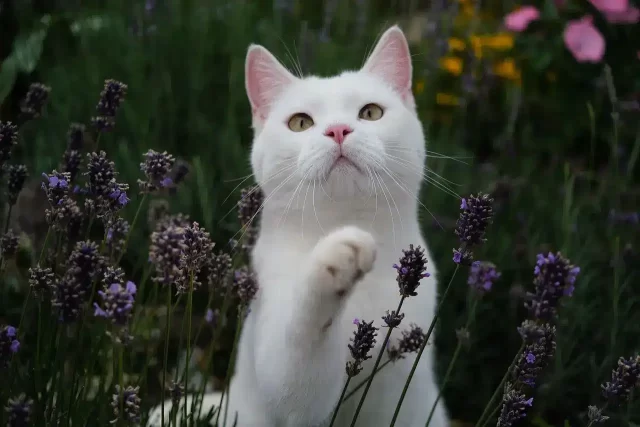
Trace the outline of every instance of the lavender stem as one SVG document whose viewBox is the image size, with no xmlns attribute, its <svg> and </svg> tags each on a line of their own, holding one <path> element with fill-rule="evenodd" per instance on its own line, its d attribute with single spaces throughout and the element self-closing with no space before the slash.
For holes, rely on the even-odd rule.
<svg viewBox="0 0 640 427">
<path fill-rule="evenodd" d="M 370 376 L 353 418 L 350 426 L 354 427 L 358 416 L 364 403 L 366 396 L 371 385 L 376 372 L 386 348 L 388 342 L 393 329 L 393 327 L 389 327 L 387 334 L 383 342 L 377 357 L 376 361 L 372 370 L 372 375 Z M 399 304 L 395 312 L 396 314 L 400 315 L 400 310 L 404 301 L 406 297 L 403 295 L 400 300 Z"/>
<path fill-rule="evenodd" d="M 390 427 L 394 426 L 397 419 L 405 396 L 408 390 L 411 381 L 421 357 L 422 354 L 428 343 L 430 337 L 434 329 L 439 316 L 440 311 L 451 287 L 456 274 L 459 269 L 460 264 L 456 264 L 456 267 L 439 303 L 437 307 L 436 312 L 427 332 L 423 343 L 416 357 L 408 377 L 406 381 L 400 398 L 398 402 L 391 422 Z"/>
</svg>

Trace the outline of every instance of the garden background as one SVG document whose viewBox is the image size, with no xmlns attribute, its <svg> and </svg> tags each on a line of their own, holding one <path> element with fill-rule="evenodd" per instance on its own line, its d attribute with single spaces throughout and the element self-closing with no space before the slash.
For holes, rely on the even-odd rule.
<svg viewBox="0 0 640 427">
<path fill-rule="evenodd" d="M 381 31 L 396 22 L 406 31 L 414 57 L 414 94 L 428 138 L 430 181 L 422 193 L 424 232 L 440 271 L 440 286 L 444 286 L 453 272 L 451 249 L 457 245 L 454 230 L 460 196 L 484 190 L 494 196 L 496 216 L 485 246 L 475 257 L 494 262 L 503 275 L 481 302 L 469 340 L 443 395 L 454 419 L 473 423 L 479 416 L 521 343 L 516 327 L 526 315 L 522 299 L 531 288 L 536 253 L 559 250 L 582 269 L 575 292 L 559 313 L 557 354 L 536 394 L 535 404 L 524 425 L 546 426 L 585 425 L 586 406 L 601 403 L 601 383 L 608 380 L 619 356 L 636 355 L 640 345 L 640 167 L 640 27 L 631 14 L 617 21 L 587 0 L 529 1 L 541 14 L 524 28 L 505 28 L 505 16 L 526 3 L 506 0 L 469 1 L 364 0 L 154 1 L 0 0 L 0 120 L 16 120 L 30 83 L 41 82 L 52 89 L 42 116 L 23 125 L 11 163 L 25 163 L 31 175 L 12 213 L 12 228 L 21 232 L 17 257 L 5 263 L 0 289 L 0 325 L 19 323 L 28 289 L 28 268 L 34 264 L 47 231 L 41 174 L 57 167 L 65 150 L 69 122 L 89 123 L 105 79 L 116 79 L 129 85 L 113 131 L 102 136 L 100 146 L 114 162 L 121 178 L 135 187 L 143 154 L 149 149 L 169 152 L 189 165 L 189 174 L 177 190 L 147 199 L 121 265 L 129 279 L 139 284 L 148 275 L 149 237 L 154 225 L 146 219 L 149 206 L 166 199 L 172 213 L 185 213 L 202 225 L 221 248 L 240 228 L 234 209 L 242 179 L 249 174 L 248 153 L 251 143 L 250 112 L 244 89 L 244 62 L 247 46 L 254 41 L 267 47 L 291 69 L 299 65 L 304 73 L 327 75 L 359 66 Z M 146 292 L 137 303 L 137 338 L 127 378 L 139 379 L 145 364 L 145 378 L 140 391 L 143 409 L 160 402 L 162 352 L 166 311 Z M 459 274 L 436 331 L 437 367 L 441 379 L 457 343 L 456 330 L 466 322 L 466 276 Z M 606 42 L 603 57 L 586 59 L 569 48 L 564 34 L 568 24 L 592 15 L 593 26 Z M 210 372 L 219 386 L 232 348 L 234 319 L 230 318 L 210 367 L 200 360 L 213 334 L 206 327 L 196 343 L 194 371 Z M 179 349 L 183 301 L 174 315 L 169 358 L 173 366 L 183 354 Z M 640 422 L 640 405 L 636 403 L 611 411 L 612 423 Z M 194 297 L 194 326 L 204 323 L 209 294 L 203 286 Z M 133 189 L 123 215 L 131 222 L 141 199 Z M 102 409 L 80 408 L 106 422 L 111 415 L 107 404 Z M 583 43 L 591 43 L 592 33 L 585 32 Z"/>
</svg>

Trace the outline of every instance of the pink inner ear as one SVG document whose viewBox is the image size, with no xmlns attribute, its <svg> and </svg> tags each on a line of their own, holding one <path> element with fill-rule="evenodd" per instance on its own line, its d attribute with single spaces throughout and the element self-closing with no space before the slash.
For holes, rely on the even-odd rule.
<svg viewBox="0 0 640 427">
<path fill-rule="evenodd" d="M 405 36 L 398 27 L 393 27 L 386 31 L 381 38 L 373 52 L 367 61 L 363 69 L 377 76 L 386 82 L 406 100 L 412 99 L 411 86 L 412 71 L 411 56 Z"/>
<path fill-rule="evenodd" d="M 271 105 L 275 99 L 295 77 L 284 68 L 269 51 L 260 46 L 250 46 L 246 59 L 245 76 L 246 89 L 251 104 L 253 116 L 264 120 L 267 116 Z"/>
</svg>

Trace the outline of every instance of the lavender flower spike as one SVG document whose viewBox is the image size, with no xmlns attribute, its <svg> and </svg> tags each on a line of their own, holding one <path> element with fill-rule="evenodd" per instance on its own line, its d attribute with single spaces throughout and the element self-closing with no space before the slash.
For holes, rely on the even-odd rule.
<svg viewBox="0 0 640 427">
<path fill-rule="evenodd" d="M 11 152 L 13 148 L 17 143 L 18 137 L 18 131 L 17 126 L 9 122 L 4 122 L 0 121 L 0 168 L 8 160 L 11 158 Z"/>
<path fill-rule="evenodd" d="M 9 399 L 5 410 L 8 415 L 8 422 L 7 427 L 26 427 L 30 425 L 30 418 L 32 410 L 33 400 L 28 398 L 23 392 L 21 395 L 13 399 Z"/>
<path fill-rule="evenodd" d="M 419 246 L 415 248 L 411 244 L 408 250 L 403 250 L 404 256 L 399 260 L 400 264 L 394 264 L 393 267 L 397 270 L 398 274 L 396 279 L 400 290 L 400 294 L 404 297 L 417 296 L 416 288 L 420 285 L 420 280 L 430 276 L 426 271 L 427 260 L 423 249 Z"/>
<path fill-rule="evenodd" d="M 501 273 L 497 271 L 496 267 L 493 263 L 487 262 L 474 262 L 471 267 L 467 283 L 477 292 L 481 294 L 488 292 L 492 289 L 493 284 L 501 277 Z"/>
<path fill-rule="evenodd" d="M 14 354 L 18 352 L 20 347 L 20 343 L 17 338 L 17 331 L 15 327 L 11 326 L 4 326 L 0 331 L 0 368 L 7 368 L 11 359 Z"/>
<path fill-rule="evenodd" d="M 459 238 L 461 245 L 458 249 L 454 249 L 453 261 L 458 264 L 470 265 L 473 259 L 472 247 L 480 245 L 486 241 L 485 235 L 488 227 L 492 222 L 494 213 L 492 206 L 493 200 L 486 194 L 478 193 L 477 196 L 472 195 L 461 200 L 461 213 L 456 225 L 455 233 Z"/>
<path fill-rule="evenodd" d="M 612 373 L 611 381 L 602 385 L 603 395 L 609 402 L 617 405 L 629 400 L 634 389 L 637 389 L 640 385 L 640 355 L 635 356 L 627 359 L 621 357 L 618 361 L 618 366 Z"/>
<path fill-rule="evenodd" d="M 520 420 L 525 417 L 528 408 L 532 406 L 533 398 L 528 398 L 523 394 L 514 388 L 512 384 L 506 383 L 505 390 L 503 397 L 501 412 L 497 423 L 497 427 L 512 427 Z"/>
<path fill-rule="evenodd" d="M 126 326 L 132 314 L 134 301 L 137 288 L 133 282 L 128 281 L 124 287 L 119 283 L 112 283 L 106 291 L 97 291 L 102 300 L 102 306 L 94 302 L 95 311 L 93 315 L 110 319 L 113 324 L 120 326 Z"/>
<path fill-rule="evenodd" d="M 353 361 L 347 362 L 346 367 L 347 376 L 351 377 L 355 376 L 361 372 L 362 368 L 361 366 L 364 361 L 372 358 L 369 354 L 373 348 L 376 342 L 375 338 L 376 334 L 377 328 L 373 326 L 373 322 L 361 321 L 357 323 L 357 328 L 352 339 L 352 344 L 348 345 Z"/>
<path fill-rule="evenodd" d="M 534 271 L 534 293 L 528 295 L 530 300 L 525 304 L 533 318 L 545 321 L 553 319 L 556 316 L 558 303 L 563 296 L 571 296 L 574 290 L 576 278 L 580 271 L 580 268 L 572 265 L 568 259 L 563 257 L 560 252 L 554 254 L 550 252 L 546 256 L 538 254 L 537 261 Z"/>
</svg>

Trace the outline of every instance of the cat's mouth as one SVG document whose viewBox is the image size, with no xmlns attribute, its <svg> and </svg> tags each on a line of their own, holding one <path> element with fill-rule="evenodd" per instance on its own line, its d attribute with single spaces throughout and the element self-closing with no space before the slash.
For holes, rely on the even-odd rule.
<svg viewBox="0 0 640 427">
<path fill-rule="evenodd" d="M 359 172 L 362 172 L 360 168 L 352 161 L 347 157 L 342 154 L 340 154 L 336 159 L 330 169 L 330 172 L 337 170 L 342 170 L 355 169 Z"/>
</svg>

